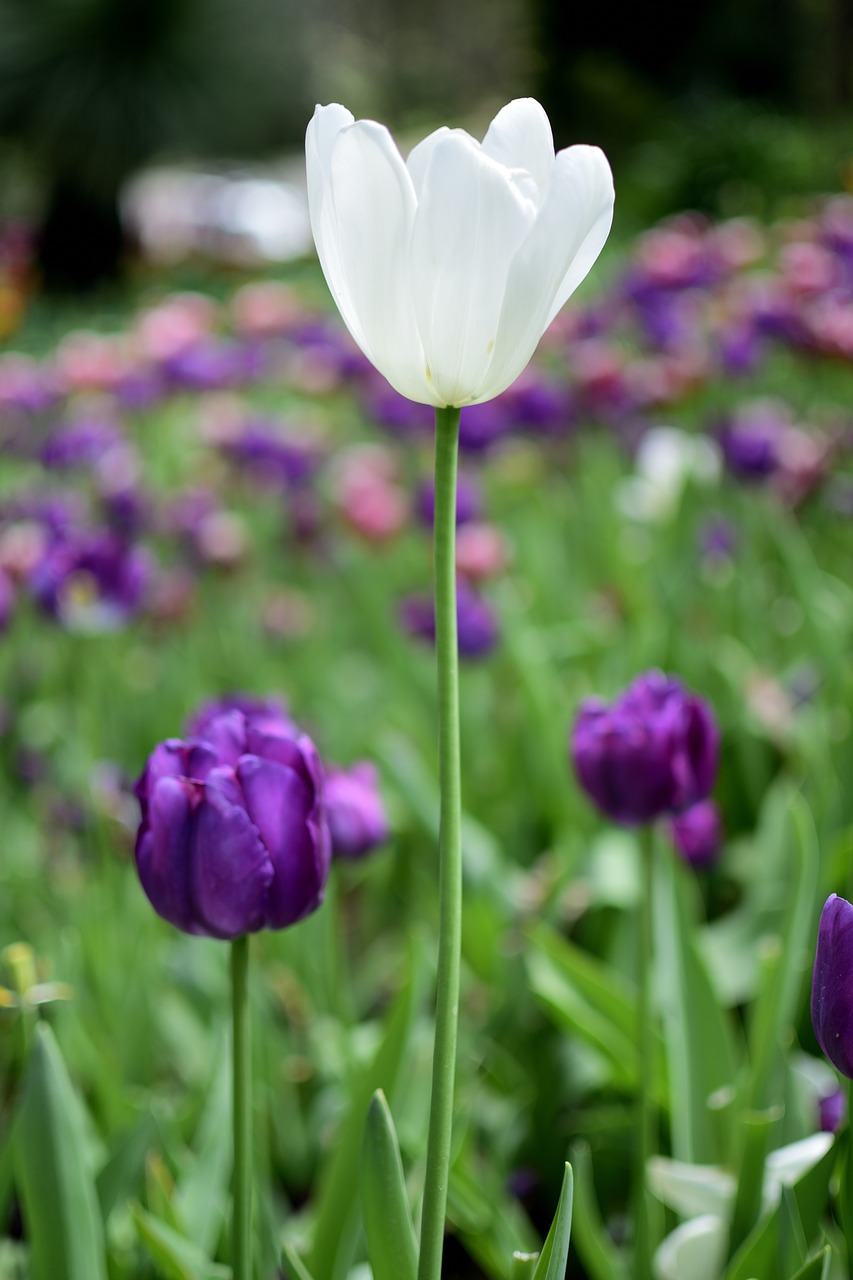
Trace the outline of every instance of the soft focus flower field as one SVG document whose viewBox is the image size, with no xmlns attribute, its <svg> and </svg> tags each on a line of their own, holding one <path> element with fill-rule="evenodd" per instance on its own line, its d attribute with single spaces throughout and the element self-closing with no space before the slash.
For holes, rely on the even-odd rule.
<svg viewBox="0 0 853 1280">
<path fill-rule="evenodd" d="M 571 1277 L 622 1280 L 639 1065 L 632 1024 L 641 837 L 597 813 L 574 777 L 568 740 L 582 701 L 613 698 L 650 668 L 675 676 L 713 708 L 721 737 L 715 811 L 674 829 L 659 889 L 653 1001 L 661 1016 L 652 1089 L 662 1118 L 652 1181 L 668 1239 L 657 1260 L 662 1280 L 789 1280 L 824 1229 L 834 1246 L 832 1278 L 850 1274 L 841 1233 L 828 1214 L 827 1105 L 838 1085 L 816 1042 L 807 1010 L 818 920 L 826 894 L 853 892 L 853 667 L 853 201 L 838 198 L 775 228 L 686 217 L 649 231 L 558 314 L 530 367 L 498 400 L 462 409 L 457 549 L 464 783 L 463 997 L 447 1277 L 510 1277 L 513 1249 L 538 1248 L 556 1205 L 565 1158 L 576 1168 Z M 0 1280 L 28 1275 L 6 1131 L 20 1082 L 25 1031 L 36 1009 L 53 1025 L 76 1092 L 75 1121 L 106 1225 L 111 1277 L 222 1277 L 230 1157 L 225 1040 L 227 956 L 217 942 L 172 931 L 146 903 L 132 861 L 139 810 L 132 788 L 156 742 L 181 735 L 204 702 L 234 694 L 283 700 L 333 770 L 361 766 L 372 832 L 389 839 L 364 854 L 361 829 L 333 863 L 324 907 L 292 929 L 257 936 L 253 1007 L 258 1115 L 258 1277 L 273 1280 L 286 1239 L 307 1257 L 315 1280 L 364 1275 L 356 1174 L 364 1108 L 377 1083 L 390 1096 L 413 1201 L 418 1201 L 429 1097 L 437 823 L 431 596 L 432 412 L 392 392 L 351 343 L 313 270 L 287 281 L 255 283 L 209 295 L 152 291 L 122 320 L 54 336 L 47 326 L 22 330 L 18 352 L 0 355 L 0 813 Z M 736 1088 L 770 1152 L 763 1192 L 751 1206 L 733 1161 Z M 731 1206 L 740 1245 L 775 1221 L 773 1244 L 724 1270 L 719 1224 Z M 727 1168 L 690 1181 L 683 1164 Z M 780 1150 L 811 1139 L 801 1159 Z"/>
</svg>

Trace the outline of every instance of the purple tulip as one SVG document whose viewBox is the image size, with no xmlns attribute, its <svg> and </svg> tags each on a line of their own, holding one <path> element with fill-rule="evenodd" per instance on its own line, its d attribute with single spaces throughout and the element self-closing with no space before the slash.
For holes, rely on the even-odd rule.
<svg viewBox="0 0 853 1280">
<path fill-rule="evenodd" d="M 155 748 L 135 789 L 142 815 L 136 846 L 137 869 L 144 890 L 158 914 L 185 932 L 230 940 L 264 928 L 279 929 L 301 920 L 321 903 L 330 863 L 330 837 L 323 804 L 323 770 L 311 739 L 282 730 L 282 723 L 256 722 L 236 709 L 206 721 L 204 738 L 170 739 Z"/>
<path fill-rule="evenodd" d="M 230 694 L 203 704 L 187 722 L 187 732 L 190 737 L 206 739 L 216 732 L 216 726 L 222 717 L 237 711 L 244 717 L 248 730 L 295 738 L 299 736 L 299 729 L 289 715 L 284 701 L 274 697 L 264 698 L 241 694 Z"/>
<path fill-rule="evenodd" d="M 324 795 L 334 857 L 349 859 L 360 858 L 386 841 L 389 834 L 389 825 L 379 786 L 379 773 L 371 762 L 361 761 L 347 769 L 331 769 L 327 774 Z"/>
<path fill-rule="evenodd" d="M 833 893 L 826 901 L 821 915 L 813 974 L 811 998 L 811 1017 L 817 1039 L 824 1054 L 843 1076 L 853 1079 L 853 904 Z"/>
<path fill-rule="evenodd" d="M 719 811 L 713 800 L 707 799 L 697 803 L 673 818 L 669 825 L 669 835 L 676 850 L 685 861 L 698 868 L 708 868 L 718 859 L 723 840 L 723 831 Z"/>
<path fill-rule="evenodd" d="M 769 406 L 755 406 L 735 416 L 723 424 L 719 433 L 719 439 L 726 464 L 733 474 L 746 481 L 761 481 L 772 475 L 780 465 L 780 444 L 787 422 L 781 412 Z"/>
<path fill-rule="evenodd" d="M 580 783 L 602 813 L 623 825 L 640 825 L 683 811 L 708 796 L 714 783 L 718 754 L 718 732 L 712 711 L 704 700 L 688 692 L 678 681 L 656 670 L 642 675 L 610 706 L 598 700 L 589 700 L 581 706 L 571 736 L 571 756 Z"/>
<path fill-rule="evenodd" d="M 30 577 L 29 585 L 35 599 L 42 608 L 70 626 L 90 630 L 108 630 L 121 625 L 142 606 L 151 578 L 151 559 L 143 549 L 129 545 L 110 531 L 93 530 L 82 532 L 68 532 L 52 543 Z"/>
</svg>

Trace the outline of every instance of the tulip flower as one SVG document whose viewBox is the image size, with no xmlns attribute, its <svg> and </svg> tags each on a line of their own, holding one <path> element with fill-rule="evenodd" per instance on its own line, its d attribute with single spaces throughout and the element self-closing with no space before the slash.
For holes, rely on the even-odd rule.
<svg viewBox="0 0 853 1280">
<path fill-rule="evenodd" d="M 609 163 L 597 147 L 574 146 L 555 154 L 550 125 L 542 107 L 529 97 L 508 103 L 492 122 L 481 145 L 464 130 L 440 128 L 416 146 L 405 162 L 386 127 L 371 120 L 358 121 L 341 105 L 318 106 L 307 130 L 306 147 L 310 219 L 325 278 L 352 336 L 376 368 L 407 398 L 437 407 L 462 406 L 492 399 L 513 383 L 529 361 L 545 329 L 593 265 L 606 240 L 612 221 L 614 194 Z"/>
<path fill-rule="evenodd" d="M 326 776 L 325 803 L 332 844 L 334 858 L 359 859 L 388 840 L 389 825 L 379 786 L 379 773 L 370 761 L 360 761 L 348 769 L 330 769 Z"/>
<path fill-rule="evenodd" d="M 826 901 L 821 915 L 814 967 L 811 997 L 811 1018 L 817 1039 L 824 1054 L 840 1073 L 853 1080 L 853 975 L 853 904 L 833 893 Z"/>
<path fill-rule="evenodd" d="M 321 800 L 322 770 L 313 744 L 285 720 L 233 710 L 218 716 L 202 715 L 199 722 L 204 735 L 184 741 L 170 738 L 154 750 L 135 789 L 143 812 L 135 853 L 141 884 L 158 914 L 185 932 L 232 940 L 263 928 L 279 929 L 300 920 L 320 904 L 329 868 L 330 848 L 328 829 Z"/>
<path fill-rule="evenodd" d="M 582 706 L 573 729 L 571 748 L 575 771 L 586 792 L 603 813 L 623 825 L 640 825 L 683 811 L 708 796 L 713 785 L 717 766 L 718 731 L 709 705 L 657 670 L 641 675 L 611 707 L 592 699 Z"/>
</svg>

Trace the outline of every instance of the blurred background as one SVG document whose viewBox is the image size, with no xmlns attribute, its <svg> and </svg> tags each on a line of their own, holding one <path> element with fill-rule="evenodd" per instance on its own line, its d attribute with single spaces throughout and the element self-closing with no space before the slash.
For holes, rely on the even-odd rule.
<svg viewBox="0 0 853 1280">
<path fill-rule="evenodd" d="M 852 181 L 853 7 L 844 0 L 659 0 L 651 22 L 644 6 L 568 6 L 556 0 L 435 0 L 428 6 L 401 0 L 0 0 L 0 222 L 5 228 L 0 257 L 34 260 L 37 279 L 48 288 L 84 288 L 119 274 L 139 249 L 174 260 L 188 254 L 284 260 L 309 249 L 300 180 L 302 136 L 315 101 L 341 100 L 358 115 L 375 115 L 405 136 L 451 119 L 478 130 L 494 107 L 529 92 L 545 103 L 559 146 L 584 140 L 604 145 L 618 174 L 619 228 L 626 234 L 677 209 L 696 208 L 715 214 L 784 215 L 809 193 L 841 190 Z"/>
</svg>

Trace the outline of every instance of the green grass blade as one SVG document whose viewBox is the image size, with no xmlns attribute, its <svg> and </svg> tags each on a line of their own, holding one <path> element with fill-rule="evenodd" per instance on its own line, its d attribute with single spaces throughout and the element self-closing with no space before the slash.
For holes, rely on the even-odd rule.
<svg viewBox="0 0 853 1280">
<path fill-rule="evenodd" d="M 361 1164 L 361 1202 L 370 1263 L 375 1280 L 414 1280 L 417 1273 L 417 1242 L 407 1197 L 405 1181 L 399 1147 L 391 1113 L 383 1092 L 378 1089 L 370 1102 L 362 1147 Z"/>
<path fill-rule="evenodd" d="M 564 1280 L 566 1269 L 571 1234 L 574 1184 L 572 1166 L 566 1162 L 561 1192 L 556 1212 L 533 1274 L 533 1280 Z"/>
</svg>

